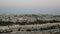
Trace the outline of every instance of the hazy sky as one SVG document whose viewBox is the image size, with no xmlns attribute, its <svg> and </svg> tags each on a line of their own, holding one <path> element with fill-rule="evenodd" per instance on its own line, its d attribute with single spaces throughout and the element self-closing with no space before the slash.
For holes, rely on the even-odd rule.
<svg viewBox="0 0 60 34">
<path fill-rule="evenodd" d="M 11 14 L 9 13 L 16 14 L 60 14 L 60 0 L 0 0 L 0 13 L 3 13 L 1 14 L 6 13 Z"/>
</svg>

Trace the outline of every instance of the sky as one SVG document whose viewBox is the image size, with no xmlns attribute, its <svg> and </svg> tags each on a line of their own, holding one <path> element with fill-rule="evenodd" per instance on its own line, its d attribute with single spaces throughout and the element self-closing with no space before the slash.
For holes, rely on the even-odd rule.
<svg viewBox="0 0 60 34">
<path fill-rule="evenodd" d="M 0 14 L 60 14 L 60 0 L 0 0 Z"/>
</svg>

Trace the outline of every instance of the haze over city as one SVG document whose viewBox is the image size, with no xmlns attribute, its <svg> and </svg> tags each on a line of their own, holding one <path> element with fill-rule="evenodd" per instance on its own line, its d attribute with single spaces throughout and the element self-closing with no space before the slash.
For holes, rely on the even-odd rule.
<svg viewBox="0 0 60 34">
<path fill-rule="evenodd" d="M 60 14 L 60 0 L 0 0 L 0 14 Z"/>
</svg>

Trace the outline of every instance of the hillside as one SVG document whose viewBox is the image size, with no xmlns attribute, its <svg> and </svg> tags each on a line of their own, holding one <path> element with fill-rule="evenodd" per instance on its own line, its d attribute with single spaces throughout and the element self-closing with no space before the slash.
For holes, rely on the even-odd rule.
<svg viewBox="0 0 60 34">
<path fill-rule="evenodd" d="M 34 32 L 37 32 L 35 33 L 37 34 L 37 33 L 40 34 L 38 33 L 45 34 L 51 34 L 51 33 L 55 34 L 56 32 L 60 32 L 60 15 L 37 15 L 33 14 L 27 15 L 15 15 L 11 14 L 13 15 L 9 15 L 3 14 L 5 15 L 1 14 L 0 17 L 0 33 L 2 33 L 6 34 L 4 33 L 9 34 L 14 34 L 18 33 L 19 34 L 19 33 L 23 34 L 29 34 L 30 33 L 35 34 Z M 23 32 L 24 33 L 22 33 L 22 32 Z"/>
</svg>

